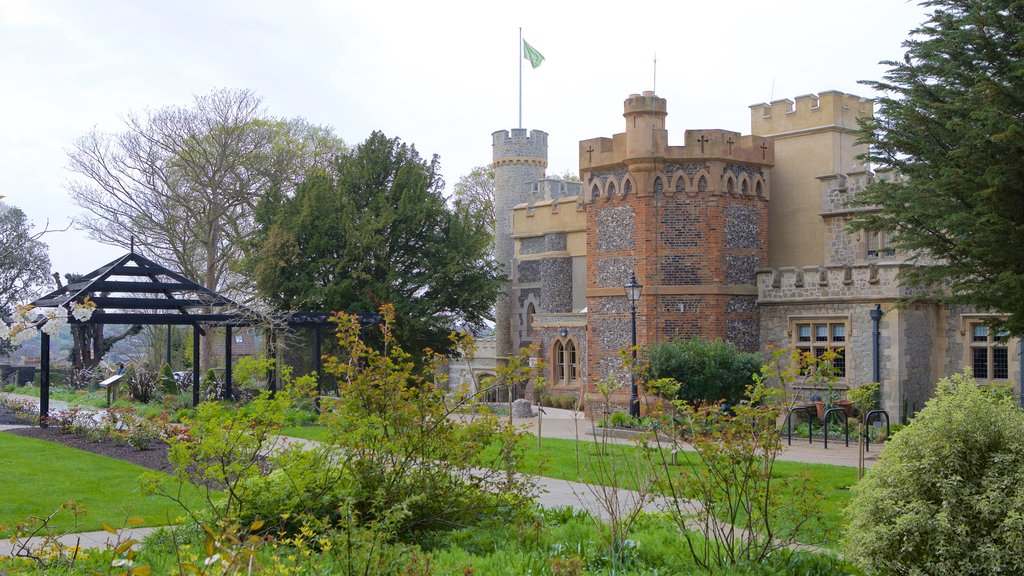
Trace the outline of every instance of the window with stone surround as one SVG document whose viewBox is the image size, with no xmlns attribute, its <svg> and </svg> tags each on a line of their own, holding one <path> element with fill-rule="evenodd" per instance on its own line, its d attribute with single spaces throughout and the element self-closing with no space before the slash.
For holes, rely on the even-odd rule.
<svg viewBox="0 0 1024 576">
<path fill-rule="evenodd" d="M 1004 330 L 995 330 L 981 321 L 969 322 L 968 328 L 970 359 L 975 378 L 982 380 L 1009 380 L 1009 350 L 1008 346 L 1009 334 Z"/>
<path fill-rule="evenodd" d="M 844 318 L 802 319 L 792 321 L 792 332 L 793 344 L 797 351 L 804 355 L 812 355 L 816 358 L 820 358 L 830 350 L 835 354 L 832 364 L 835 376 L 840 379 L 846 377 L 846 362 L 845 353 L 849 334 L 848 325 L 848 320 Z"/>
<path fill-rule="evenodd" d="M 579 358 L 575 341 L 571 339 L 566 340 L 556 340 L 554 344 L 552 356 L 552 382 L 557 385 L 566 386 L 578 384 L 580 370 L 579 369 Z"/>
<path fill-rule="evenodd" d="M 891 246 L 889 238 L 889 232 L 885 231 L 867 230 L 865 234 L 866 257 L 872 259 L 882 257 L 894 257 L 896 252 L 895 248 Z"/>
</svg>

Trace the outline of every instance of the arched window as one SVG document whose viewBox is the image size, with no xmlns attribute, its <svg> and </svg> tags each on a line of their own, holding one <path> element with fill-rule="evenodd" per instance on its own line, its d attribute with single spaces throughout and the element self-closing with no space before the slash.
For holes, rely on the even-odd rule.
<svg viewBox="0 0 1024 576">
<path fill-rule="evenodd" d="M 625 182 L 624 187 L 624 194 L 628 194 L 632 193 L 633 188 L 631 179 L 627 179 Z"/>
<path fill-rule="evenodd" d="M 653 191 L 656 195 L 662 193 L 663 189 L 663 182 L 660 176 L 655 178 L 653 185 Z"/>
<path fill-rule="evenodd" d="M 610 182 L 608 186 L 608 196 L 614 196 L 616 193 L 616 187 L 614 182 Z"/>
<path fill-rule="evenodd" d="M 734 181 L 732 177 L 728 177 L 730 178 L 727 178 L 726 186 L 726 190 L 728 194 L 733 194 L 735 190 L 735 186 Z"/>
<path fill-rule="evenodd" d="M 704 175 L 701 175 L 698 181 L 697 187 L 699 193 L 703 193 L 707 191 L 708 184 L 707 179 Z"/>
<path fill-rule="evenodd" d="M 748 181 L 744 179 L 744 180 L 741 181 L 740 190 L 741 190 L 741 194 L 745 196 L 748 194 L 749 184 L 748 186 Z"/>
<path fill-rule="evenodd" d="M 533 318 L 536 312 L 536 309 L 533 303 L 530 303 L 527 308 L 525 321 L 526 327 L 526 333 L 527 337 L 531 337 L 533 334 Z"/>
<path fill-rule="evenodd" d="M 600 197 L 600 187 L 595 183 L 592 188 L 592 198 L 595 198 Z"/>
<path fill-rule="evenodd" d="M 565 348 L 562 342 L 559 339 L 555 344 L 553 356 L 554 361 L 553 370 L 553 381 L 557 383 L 561 383 L 565 380 L 566 374 L 565 367 Z"/>
<path fill-rule="evenodd" d="M 681 175 L 676 179 L 675 188 L 676 193 L 686 192 L 686 182 L 685 177 Z"/>
<path fill-rule="evenodd" d="M 577 351 L 575 343 L 571 340 L 567 343 L 566 352 L 568 368 L 568 380 L 570 383 L 578 380 L 579 369 Z"/>
</svg>

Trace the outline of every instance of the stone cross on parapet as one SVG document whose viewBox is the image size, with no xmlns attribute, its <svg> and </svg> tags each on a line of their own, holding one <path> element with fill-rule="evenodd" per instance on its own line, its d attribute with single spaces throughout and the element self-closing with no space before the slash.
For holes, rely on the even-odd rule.
<svg viewBox="0 0 1024 576">
<path fill-rule="evenodd" d="M 587 150 L 585 151 L 588 155 L 588 163 L 592 163 L 592 154 L 594 151 L 593 146 L 589 146 Z"/>
<path fill-rule="evenodd" d="M 731 157 L 732 153 L 732 147 L 734 143 L 733 139 L 730 137 L 726 142 L 728 146 L 728 153 Z"/>
<path fill-rule="evenodd" d="M 700 143 L 701 150 L 701 154 L 705 152 L 704 144 L 710 141 L 704 136 L 706 135 L 702 134 L 701 133 L 701 137 L 696 141 Z"/>
<path fill-rule="evenodd" d="M 763 143 L 762 144 L 760 147 L 760 148 L 762 151 L 762 158 L 765 159 L 766 157 L 767 144 Z"/>
</svg>

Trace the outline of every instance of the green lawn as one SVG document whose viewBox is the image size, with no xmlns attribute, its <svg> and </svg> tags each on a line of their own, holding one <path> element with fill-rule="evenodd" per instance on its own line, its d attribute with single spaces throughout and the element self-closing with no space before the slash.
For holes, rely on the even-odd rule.
<svg viewBox="0 0 1024 576">
<path fill-rule="evenodd" d="M 59 508 L 63 502 L 74 501 L 86 507 L 90 512 L 79 520 L 81 524 L 75 531 L 100 530 L 104 523 L 116 527 L 124 526 L 128 517 L 141 518 L 144 526 L 175 524 L 182 511 L 178 505 L 165 498 L 154 496 L 144 496 L 140 493 L 138 478 L 149 470 L 126 462 L 43 441 L 0 432 L 0 519 L 0 525 L 11 525 L 24 521 L 31 516 L 46 516 Z M 71 528 L 74 519 L 63 512 L 53 520 L 57 529 Z M 184 498 L 193 506 L 200 506 L 200 493 L 188 485 Z M 0 536 L 10 536 L 11 530 L 0 530 Z"/>
<path fill-rule="evenodd" d="M 593 458 L 588 456 L 596 451 L 594 440 L 581 440 L 579 445 L 581 449 L 578 466 L 577 440 L 567 439 L 544 438 L 538 450 L 536 436 L 528 435 L 520 442 L 525 452 L 523 472 L 546 477 L 592 483 L 602 483 Z M 842 510 L 851 496 L 849 488 L 856 483 L 856 469 L 852 467 L 776 460 L 774 467 L 774 475 L 781 484 L 807 473 L 822 493 L 824 499 L 819 503 L 820 517 L 826 536 L 826 546 L 831 543 L 843 524 Z M 283 428 L 282 435 L 322 441 L 326 434 L 326 428 L 319 426 Z M 607 447 L 618 457 L 635 459 L 637 448 L 629 444 L 612 444 Z M 622 473 L 620 483 L 623 488 L 635 488 L 635 477 Z M 680 456 L 680 463 L 688 457 L 692 463 L 698 460 L 692 451 Z M 682 468 L 669 466 L 669 474 Z M 664 474 L 665 470 L 661 469 L 658 474 Z M 490 449 L 497 452 L 496 446 Z"/>
<path fill-rule="evenodd" d="M 58 401 L 65 402 L 72 406 L 102 409 L 107 407 L 106 391 L 102 389 L 83 389 L 75 390 L 62 387 L 51 387 L 50 394 L 51 401 Z M 121 387 L 119 399 L 114 403 L 114 407 L 133 407 L 139 415 L 146 417 L 154 416 L 164 411 L 163 406 L 158 403 L 144 404 L 128 400 L 125 389 Z M 40 398 L 40 388 L 32 384 L 19 387 L 5 387 L 4 392 Z"/>
</svg>

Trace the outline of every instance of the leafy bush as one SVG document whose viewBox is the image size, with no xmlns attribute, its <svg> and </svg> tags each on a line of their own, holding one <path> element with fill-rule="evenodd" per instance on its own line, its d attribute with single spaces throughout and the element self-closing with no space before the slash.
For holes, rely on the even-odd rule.
<svg viewBox="0 0 1024 576">
<path fill-rule="evenodd" d="M 690 340 L 676 340 L 655 345 L 646 352 L 652 379 L 672 378 L 681 383 L 676 398 L 695 404 L 725 402 L 731 404 L 739 402 L 753 375 L 759 372 L 762 358 L 756 353 L 741 353 L 731 344 L 720 339 L 708 340 L 694 338 Z"/>
<path fill-rule="evenodd" d="M 220 398 L 221 394 L 221 387 L 215 371 L 211 369 L 200 379 L 200 388 L 202 400 L 216 400 Z"/>
<path fill-rule="evenodd" d="M 609 421 L 610 426 L 620 428 L 630 427 L 633 423 L 632 417 L 626 412 L 619 411 L 611 414 Z"/>
<path fill-rule="evenodd" d="M 153 443 L 160 439 L 162 434 L 160 428 L 150 420 L 146 419 L 135 419 L 127 430 L 127 443 L 139 450 L 146 450 L 150 449 Z"/>
<path fill-rule="evenodd" d="M 575 410 L 579 409 L 579 401 L 578 397 L 572 394 L 560 394 L 542 393 L 540 396 L 540 405 L 548 407 L 570 410 Z"/>
<path fill-rule="evenodd" d="M 179 395 L 179 390 L 178 383 L 169 364 L 165 363 L 161 369 L 159 375 L 159 390 L 161 394 L 165 396 L 170 395 Z"/>
<path fill-rule="evenodd" d="M 865 479 L 853 487 L 854 496 L 848 510 L 849 520 L 844 543 L 850 557 L 869 570 L 895 574 L 1024 574 L 1024 459 L 1024 413 L 1003 391 L 978 386 L 968 370 L 939 382 L 937 393 L 899 434 L 894 435 Z"/>
<path fill-rule="evenodd" d="M 121 381 L 131 399 L 137 402 L 146 403 L 159 399 L 159 374 L 141 367 L 131 366 L 126 369 L 124 376 Z"/>
</svg>

